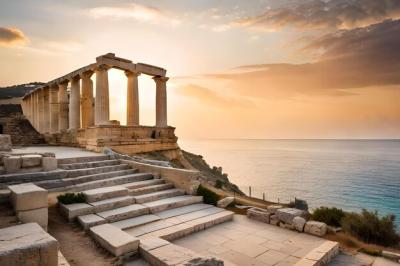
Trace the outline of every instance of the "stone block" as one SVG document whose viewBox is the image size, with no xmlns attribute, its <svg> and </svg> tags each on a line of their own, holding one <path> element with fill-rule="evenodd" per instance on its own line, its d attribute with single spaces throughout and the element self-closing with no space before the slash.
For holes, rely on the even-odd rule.
<svg viewBox="0 0 400 266">
<path fill-rule="evenodd" d="M 11 265 L 26 266 L 30 265 L 51 266 L 58 266 L 58 241 L 44 231 L 37 223 L 28 223 L 26 224 L 18 225 L 1 229 L 0 230 L 0 265 Z"/>
<path fill-rule="evenodd" d="M 53 157 L 43 157 L 42 160 L 42 167 L 44 171 L 52 171 L 57 169 L 57 159 Z"/>
<path fill-rule="evenodd" d="M 304 227 L 306 223 L 306 220 L 302 217 L 298 216 L 293 219 L 293 225 L 296 230 L 300 232 L 303 232 L 304 231 Z"/>
<path fill-rule="evenodd" d="M 133 252 L 137 251 L 139 246 L 139 239 L 134 237 L 118 228 L 112 225 L 108 224 L 105 224 L 96 226 L 90 228 L 90 231 L 95 240 L 104 248 L 114 255 L 114 256 L 118 256 L 122 255 L 126 253 Z"/>
<path fill-rule="evenodd" d="M 323 236 L 325 235 L 327 230 L 327 226 L 326 224 L 322 222 L 313 221 L 309 221 L 305 223 L 304 232 L 306 232 L 306 233 L 318 236 Z"/>
<path fill-rule="evenodd" d="M 264 223 L 270 223 L 270 219 L 271 213 L 270 214 L 267 210 L 259 208 L 251 208 L 247 210 L 247 216 L 248 218 L 260 221 Z"/>
<path fill-rule="evenodd" d="M 391 260 L 398 261 L 400 260 L 400 253 L 397 253 L 383 250 L 382 253 L 382 257 L 384 257 Z"/>
<path fill-rule="evenodd" d="M 33 154 L 31 155 L 23 155 L 21 156 L 22 162 L 22 167 L 24 168 L 31 167 L 40 166 L 42 161 L 42 156 L 38 154 Z"/>
<path fill-rule="evenodd" d="M 235 198 L 234 200 L 234 197 L 226 197 L 222 199 L 217 202 L 217 206 L 221 208 L 225 208 L 229 205 L 234 202 Z"/>
<path fill-rule="evenodd" d="M 19 220 L 24 223 L 30 223 L 34 222 L 39 224 L 40 226 L 46 230 L 47 230 L 48 220 L 48 208 L 46 207 L 44 208 L 37 209 L 22 211 L 18 211 L 17 210 L 16 215 Z"/>
<path fill-rule="evenodd" d="M 295 229 L 294 225 L 285 223 L 286 222 L 280 221 L 279 224 L 280 227 L 286 229 L 293 230 Z"/>
<path fill-rule="evenodd" d="M 83 215 L 78 217 L 78 220 L 84 230 L 88 230 L 90 227 L 98 225 L 105 224 L 107 221 L 103 218 L 95 214 L 90 214 L 86 215 Z"/>
<path fill-rule="evenodd" d="M 77 217 L 83 215 L 91 214 L 94 213 L 94 207 L 88 204 L 84 203 L 65 204 L 61 204 L 60 202 L 60 209 L 61 211 L 68 220 L 68 221 L 72 221 Z"/>
<path fill-rule="evenodd" d="M 267 209 L 269 213 L 274 214 L 275 214 L 278 209 L 285 208 L 281 205 L 269 205 L 271 206 L 267 206 Z"/>
<path fill-rule="evenodd" d="M 279 226 L 280 221 L 278 217 L 276 217 L 278 216 L 274 214 L 270 216 L 270 223 L 271 225 L 275 225 Z"/>
<path fill-rule="evenodd" d="M 10 151 L 12 150 L 12 146 L 11 139 L 10 135 L 2 134 L 0 134 L 0 151 Z"/>
<path fill-rule="evenodd" d="M 280 220 L 287 224 L 292 224 L 293 222 L 294 217 L 298 216 L 302 216 L 306 213 L 303 211 L 298 209 L 292 208 L 284 208 L 276 210 L 275 214 L 277 215 Z"/>
<path fill-rule="evenodd" d="M 21 169 L 22 165 L 22 160 L 20 156 L 11 156 L 9 157 L 5 157 L 3 160 L 5 169 L 7 173 L 13 173 L 17 172 Z"/>
<path fill-rule="evenodd" d="M 103 200 L 115 197 L 123 196 L 127 196 L 128 194 L 128 189 L 124 187 L 120 186 L 113 186 L 111 187 L 106 187 L 88 190 L 83 192 L 86 198 L 86 201 L 89 203 Z"/>
<path fill-rule="evenodd" d="M 47 197 L 48 191 L 31 183 L 24 183 L 26 184 L 13 185 L 8 187 L 11 193 L 11 201 L 13 205 L 15 211 L 32 210 L 32 209 L 47 208 L 48 206 L 48 201 Z"/>
</svg>

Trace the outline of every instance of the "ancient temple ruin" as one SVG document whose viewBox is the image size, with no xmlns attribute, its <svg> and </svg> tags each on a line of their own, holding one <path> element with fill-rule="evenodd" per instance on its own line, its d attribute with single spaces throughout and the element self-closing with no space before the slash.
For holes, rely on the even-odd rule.
<svg viewBox="0 0 400 266">
<path fill-rule="evenodd" d="M 175 128 L 167 125 L 167 83 L 166 70 L 160 67 L 139 63 L 134 63 L 129 60 L 117 57 L 110 53 L 96 58 L 96 62 L 53 80 L 23 96 L 22 106 L 23 112 L 37 131 L 45 136 L 47 143 L 59 145 L 79 146 L 90 150 L 99 151 L 104 147 L 109 147 L 116 151 L 129 154 L 143 152 L 173 150 L 178 148 L 177 139 L 174 133 Z M 120 125 L 118 121 L 110 120 L 108 69 L 115 68 L 125 72 L 127 79 L 127 126 Z M 139 114 L 138 79 L 141 74 L 150 75 L 155 82 L 156 94 L 156 126 L 143 126 L 139 124 Z M 96 75 L 96 83 L 93 87 L 92 75 Z"/>
</svg>

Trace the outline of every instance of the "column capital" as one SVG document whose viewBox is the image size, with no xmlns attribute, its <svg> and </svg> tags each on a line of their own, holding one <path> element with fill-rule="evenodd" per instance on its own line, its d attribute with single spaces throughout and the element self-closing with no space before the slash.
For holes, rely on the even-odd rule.
<svg viewBox="0 0 400 266">
<path fill-rule="evenodd" d="M 79 81 L 81 78 L 79 74 L 70 78 L 69 79 L 70 82 Z"/>
<path fill-rule="evenodd" d="M 135 76 L 137 77 L 141 75 L 141 73 L 139 72 L 127 70 L 124 71 L 124 72 L 127 77 L 131 76 Z"/>
<path fill-rule="evenodd" d="M 161 76 L 154 76 L 153 79 L 154 80 L 157 82 L 167 82 L 169 79 L 169 77 Z"/>
<path fill-rule="evenodd" d="M 94 73 L 93 71 L 86 71 L 84 72 L 79 74 L 79 77 L 82 79 L 90 79 L 91 77 Z"/>
<path fill-rule="evenodd" d="M 95 67 L 95 71 L 104 71 L 104 70 L 106 71 L 111 68 L 112 68 L 111 66 L 104 64 L 100 64 Z"/>
<path fill-rule="evenodd" d="M 57 82 L 57 85 L 60 86 L 68 86 L 69 80 L 65 80 Z"/>
</svg>

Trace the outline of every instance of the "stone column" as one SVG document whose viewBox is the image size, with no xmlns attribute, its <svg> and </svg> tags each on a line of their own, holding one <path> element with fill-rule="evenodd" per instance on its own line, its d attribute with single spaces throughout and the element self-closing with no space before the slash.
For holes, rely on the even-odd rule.
<svg viewBox="0 0 400 266">
<path fill-rule="evenodd" d="M 159 127 L 167 127 L 167 101 L 166 82 L 167 82 L 169 78 L 165 77 L 157 77 L 159 76 L 152 78 L 155 80 L 156 84 L 156 126 Z"/>
<path fill-rule="evenodd" d="M 49 88 L 50 92 L 49 102 L 50 106 L 50 133 L 54 133 L 58 132 L 59 122 L 59 113 L 58 94 L 58 87 L 57 85 L 53 85 Z"/>
<path fill-rule="evenodd" d="M 138 76 L 141 74 L 128 71 L 125 72 L 125 73 L 127 77 L 127 126 L 134 126 L 139 125 L 139 104 L 138 83 Z"/>
<path fill-rule="evenodd" d="M 45 107 L 44 94 L 44 90 L 43 88 L 38 91 L 39 107 L 39 116 L 38 114 L 39 122 L 38 120 L 39 130 L 37 130 L 41 133 L 45 132 L 44 131 L 45 125 L 44 126 L 45 121 L 45 117 L 44 111 Z"/>
<path fill-rule="evenodd" d="M 49 94 L 49 87 L 48 89 L 47 87 L 43 89 L 43 111 L 44 109 L 43 118 L 44 119 L 43 126 L 43 130 L 42 128 L 43 133 L 49 133 L 50 131 L 50 113 Z"/>
<path fill-rule="evenodd" d="M 84 128 L 89 127 L 94 125 L 94 110 L 93 87 L 93 83 L 91 79 L 93 72 L 85 72 L 80 76 L 82 81 L 82 95 L 81 99 L 82 117 L 82 128 Z"/>
<path fill-rule="evenodd" d="M 105 65 L 99 65 L 95 72 L 96 74 L 96 87 L 95 110 L 95 125 L 108 125 L 110 120 L 109 115 L 109 94 L 108 73 L 108 69 L 110 68 Z"/>
<path fill-rule="evenodd" d="M 40 110 L 39 105 L 39 90 L 36 90 L 34 93 L 35 110 L 34 126 L 37 132 L 38 131 L 39 133 L 39 108 Z"/>
<path fill-rule="evenodd" d="M 58 86 L 58 97 L 59 109 L 58 130 L 60 131 L 65 130 L 67 129 L 69 124 L 68 105 L 68 99 L 67 90 L 68 82 L 63 82 L 65 83 L 59 83 Z"/>
<path fill-rule="evenodd" d="M 80 78 L 78 77 L 74 77 L 71 81 L 70 95 L 69 104 L 69 129 L 79 129 L 80 127 Z"/>
</svg>

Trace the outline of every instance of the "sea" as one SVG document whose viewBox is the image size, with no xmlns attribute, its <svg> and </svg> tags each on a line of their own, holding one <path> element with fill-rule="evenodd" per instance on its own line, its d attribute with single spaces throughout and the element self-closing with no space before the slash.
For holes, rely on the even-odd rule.
<svg viewBox="0 0 400 266">
<path fill-rule="evenodd" d="M 179 141 L 180 147 L 189 152 L 202 155 L 211 166 L 221 166 L 232 182 L 239 186 L 242 191 L 248 195 L 251 187 L 251 196 L 259 198 L 264 198 L 269 201 L 289 203 L 296 197 L 307 201 L 311 210 L 321 206 L 334 206 L 349 211 L 359 211 L 364 208 L 370 210 L 377 210 L 380 215 L 393 214 L 397 216 L 396 222 L 398 231 L 400 231 L 400 140 L 266 140 L 260 139 L 254 140 L 234 139 L 224 140 L 218 139 L 196 140 L 184 139 Z"/>
</svg>

